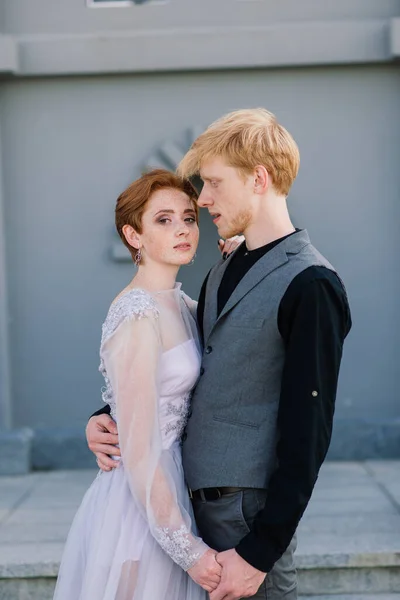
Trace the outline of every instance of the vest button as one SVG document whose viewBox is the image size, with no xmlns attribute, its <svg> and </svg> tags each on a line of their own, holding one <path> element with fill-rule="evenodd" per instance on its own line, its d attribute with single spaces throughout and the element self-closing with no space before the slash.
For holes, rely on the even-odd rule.
<svg viewBox="0 0 400 600">
<path fill-rule="evenodd" d="M 210 354 L 212 352 L 212 348 L 213 347 L 209 346 L 205 349 L 205 352 L 206 354 Z"/>
<path fill-rule="evenodd" d="M 201 367 L 200 370 L 200 375 L 203 375 L 205 371 L 204 367 Z"/>
</svg>

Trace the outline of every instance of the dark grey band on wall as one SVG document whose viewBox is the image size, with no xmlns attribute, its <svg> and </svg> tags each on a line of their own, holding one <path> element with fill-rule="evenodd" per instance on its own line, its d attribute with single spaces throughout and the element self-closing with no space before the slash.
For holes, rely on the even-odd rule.
<svg viewBox="0 0 400 600">
<path fill-rule="evenodd" d="M 380 459 L 398 459 L 400 456 L 400 419 L 386 420 L 382 421 L 369 419 L 349 419 L 339 418 L 334 421 L 333 435 L 331 445 L 328 454 L 328 459 L 333 460 L 357 460 Z"/>
<path fill-rule="evenodd" d="M 25 429 L 6 432 L 0 432 L 0 475 L 22 474 L 34 470 L 48 470 L 97 468 L 94 456 L 87 447 L 83 424 L 82 427 L 70 428 L 42 428 L 34 430 Z M 352 419 L 337 419 L 335 423 L 332 441 L 327 460 L 399 459 L 400 455 L 400 420 L 377 422 L 379 421 Z"/>
</svg>

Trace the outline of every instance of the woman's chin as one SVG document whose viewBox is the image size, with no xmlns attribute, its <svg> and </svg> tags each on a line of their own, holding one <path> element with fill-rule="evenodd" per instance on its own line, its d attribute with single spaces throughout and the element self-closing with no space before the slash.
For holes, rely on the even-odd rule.
<svg viewBox="0 0 400 600">
<path fill-rule="evenodd" d="M 191 264 L 193 260 L 194 256 L 183 257 L 180 263 L 181 266 L 183 266 Z"/>
</svg>

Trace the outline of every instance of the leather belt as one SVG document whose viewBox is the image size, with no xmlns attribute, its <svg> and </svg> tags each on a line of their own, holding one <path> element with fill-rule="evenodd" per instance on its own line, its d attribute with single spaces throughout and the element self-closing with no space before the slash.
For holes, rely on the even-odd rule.
<svg viewBox="0 0 400 600">
<path fill-rule="evenodd" d="M 215 487 L 211 488 L 204 488 L 196 490 L 191 490 L 189 487 L 189 495 L 191 499 L 196 499 L 204 501 L 209 501 L 216 500 L 227 494 L 235 493 L 241 491 L 246 488 L 236 487 Z"/>
</svg>

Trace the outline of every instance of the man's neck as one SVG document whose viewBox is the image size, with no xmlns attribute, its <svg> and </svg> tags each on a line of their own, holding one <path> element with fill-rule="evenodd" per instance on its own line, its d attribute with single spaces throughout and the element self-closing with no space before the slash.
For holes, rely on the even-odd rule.
<svg viewBox="0 0 400 600">
<path fill-rule="evenodd" d="M 243 232 L 248 250 L 253 250 L 259 248 L 290 234 L 294 232 L 295 228 L 291 221 L 287 207 L 286 198 L 276 195 L 267 195 L 260 199 L 259 205 L 254 212 L 251 221 L 245 231 Z"/>
<path fill-rule="evenodd" d="M 253 227 L 249 227 L 244 234 L 246 246 L 249 251 L 254 250 L 286 236 L 296 231 L 295 227 L 291 222 L 274 227 L 259 224 Z"/>
</svg>

